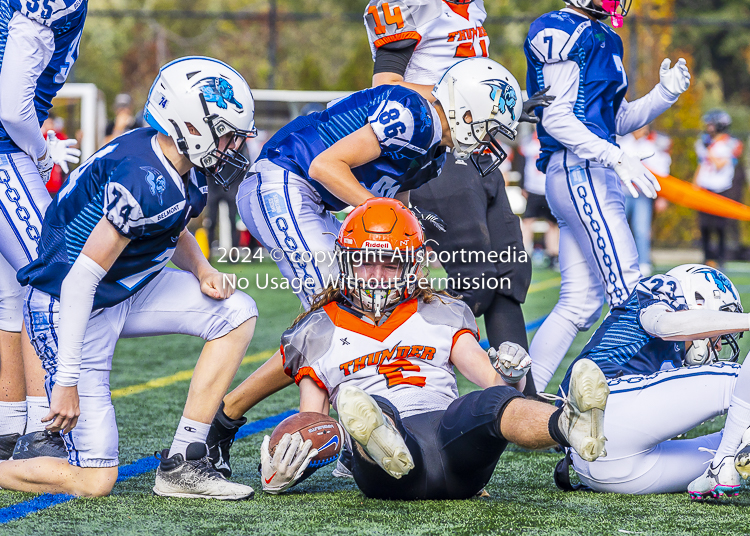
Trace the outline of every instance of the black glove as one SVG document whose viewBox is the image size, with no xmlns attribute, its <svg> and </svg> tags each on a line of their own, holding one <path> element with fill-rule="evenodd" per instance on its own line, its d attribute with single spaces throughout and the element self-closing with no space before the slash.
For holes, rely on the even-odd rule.
<svg viewBox="0 0 750 536">
<path fill-rule="evenodd" d="M 538 123 L 540 119 L 534 114 L 534 109 L 541 106 L 546 108 L 555 98 L 555 96 L 546 95 L 547 91 L 551 88 L 549 86 L 537 92 L 527 100 L 523 102 L 523 111 L 519 122 Z"/>
<path fill-rule="evenodd" d="M 442 232 L 446 232 L 445 222 L 435 213 L 417 208 L 416 206 L 413 206 L 409 209 L 419 222 L 423 230 L 425 230 L 425 222 L 429 223 L 436 229 Z"/>
</svg>

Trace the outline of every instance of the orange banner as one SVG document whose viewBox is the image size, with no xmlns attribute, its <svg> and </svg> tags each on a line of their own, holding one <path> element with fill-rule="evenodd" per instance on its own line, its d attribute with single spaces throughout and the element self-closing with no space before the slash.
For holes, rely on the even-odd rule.
<svg viewBox="0 0 750 536">
<path fill-rule="evenodd" d="M 656 176 L 662 188 L 658 195 L 675 204 L 707 213 L 723 217 L 746 221 L 750 221 L 750 207 L 695 185 L 671 176 Z"/>
</svg>

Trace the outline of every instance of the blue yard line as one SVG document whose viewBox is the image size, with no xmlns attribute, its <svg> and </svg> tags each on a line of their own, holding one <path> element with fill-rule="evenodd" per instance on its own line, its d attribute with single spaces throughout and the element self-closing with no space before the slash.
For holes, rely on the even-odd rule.
<svg viewBox="0 0 750 536">
<path fill-rule="evenodd" d="M 545 315 L 541 317 L 530 322 L 525 325 L 526 332 L 530 332 L 540 327 L 548 315 Z M 489 349 L 489 343 L 487 339 L 482 339 L 478 342 L 482 348 L 486 350 Z"/>
<path fill-rule="evenodd" d="M 25 517 L 33 513 L 76 499 L 75 496 L 63 494 L 43 494 L 29 500 L 0 509 L 0 525 Z M 159 460 L 150 456 L 136 461 L 127 465 L 119 467 L 117 482 L 122 482 L 154 470 L 159 466 Z M 290 410 L 280 414 L 249 423 L 241 427 L 236 436 L 236 440 L 244 438 L 269 428 L 274 427 L 286 418 L 298 412 L 297 410 Z"/>
</svg>

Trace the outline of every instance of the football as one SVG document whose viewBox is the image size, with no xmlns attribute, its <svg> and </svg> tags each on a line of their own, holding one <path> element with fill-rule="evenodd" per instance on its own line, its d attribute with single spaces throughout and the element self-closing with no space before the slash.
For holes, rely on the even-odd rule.
<svg viewBox="0 0 750 536">
<path fill-rule="evenodd" d="M 314 448 L 318 448 L 318 454 L 311 460 L 309 468 L 316 469 L 336 461 L 341 450 L 344 435 L 343 430 L 338 422 L 329 416 L 314 412 L 301 412 L 287 418 L 277 425 L 270 438 L 269 453 L 273 456 L 277 445 L 285 433 L 293 434 L 298 431 L 301 435 L 303 440 L 311 439 Z"/>
</svg>

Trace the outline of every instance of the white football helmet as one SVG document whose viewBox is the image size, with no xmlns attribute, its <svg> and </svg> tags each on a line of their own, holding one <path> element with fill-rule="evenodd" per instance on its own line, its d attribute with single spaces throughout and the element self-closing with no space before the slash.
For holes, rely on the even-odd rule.
<svg viewBox="0 0 750 536">
<path fill-rule="evenodd" d="M 563 0 L 568 4 L 584 11 L 599 20 L 603 20 L 609 17 L 617 18 L 620 22 L 620 25 L 615 24 L 615 28 L 621 26 L 622 18 L 626 16 L 632 3 L 632 0 L 603 0 L 601 8 L 595 5 L 593 0 Z"/>
<path fill-rule="evenodd" d="M 173 139 L 180 153 L 226 189 L 249 169 L 250 163 L 241 152 L 248 137 L 254 137 L 257 133 L 254 122 L 254 102 L 250 88 L 242 76 L 227 64 L 215 59 L 204 57 L 186 57 L 175 60 L 162 67 L 150 90 L 144 111 L 144 118 L 153 128 Z M 234 139 L 226 146 L 234 148 L 219 150 L 219 138 L 228 134 L 234 134 Z"/>
<path fill-rule="evenodd" d="M 487 58 L 471 58 L 460 61 L 447 70 L 434 88 L 432 92 L 444 110 L 449 124 L 453 143 L 453 152 L 458 159 L 465 160 L 470 158 L 483 177 L 498 168 L 507 156 L 495 136 L 500 133 L 512 141 L 516 135 L 516 129 L 523 110 L 522 96 L 520 86 L 514 76 L 500 64 Z M 490 151 L 495 157 L 490 165 L 482 169 L 477 158 L 485 149 Z"/>
<path fill-rule="evenodd" d="M 705 309 L 717 311 L 743 312 L 739 292 L 729 278 L 720 271 L 705 265 L 697 264 L 685 264 L 672 269 L 666 274 L 676 278 L 680 283 L 689 309 Z M 685 361 L 686 365 L 697 365 L 721 359 L 723 360 L 736 361 L 739 355 L 739 347 L 736 339 L 742 336 L 742 333 L 725 335 L 712 339 L 695 340 L 686 353 Z"/>
</svg>

